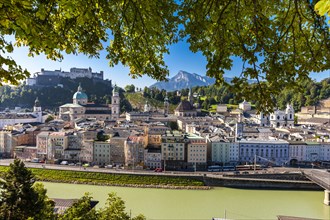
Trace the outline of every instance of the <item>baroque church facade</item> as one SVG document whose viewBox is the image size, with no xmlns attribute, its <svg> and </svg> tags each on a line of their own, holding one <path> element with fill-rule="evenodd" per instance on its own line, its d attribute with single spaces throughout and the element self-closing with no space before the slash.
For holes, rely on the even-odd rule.
<svg viewBox="0 0 330 220">
<path fill-rule="evenodd" d="M 87 94 L 83 92 L 81 85 L 79 85 L 77 91 L 73 96 L 73 102 L 62 105 L 59 112 L 59 118 L 65 121 L 73 121 L 80 118 L 91 118 L 102 121 L 109 120 L 116 120 L 119 118 L 120 110 L 120 99 L 119 94 L 116 85 L 114 89 L 113 88 L 112 103 L 109 105 L 101 104 L 97 104 L 93 102 L 88 102 L 88 98 Z"/>
<path fill-rule="evenodd" d="M 288 104 L 285 110 L 284 111 L 282 110 L 277 109 L 272 113 L 268 115 L 269 114 L 264 114 L 261 112 L 257 117 L 257 121 L 260 126 L 268 126 L 276 128 L 277 127 L 294 127 L 294 115 L 295 113 L 292 105 Z"/>
</svg>

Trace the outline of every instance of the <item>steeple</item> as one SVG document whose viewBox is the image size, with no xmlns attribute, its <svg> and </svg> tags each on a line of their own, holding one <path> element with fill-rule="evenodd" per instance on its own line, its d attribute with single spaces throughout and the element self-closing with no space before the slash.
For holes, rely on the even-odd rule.
<svg viewBox="0 0 330 220">
<path fill-rule="evenodd" d="M 40 122 L 42 122 L 42 110 L 38 97 L 37 97 L 34 103 L 33 111 L 35 116 L 37 117 L 37 121 Z"/>
<path fill-rule="evenodd" d="M 168 115 L 169 106 L 168 97 L 168 96 L 167 91 L 164 99 L 164 115 Z"/>
<path fill-rule="evenodd" d="M 120 99 L 117 87 L 116 83 L 113 89 L 112 100 L 111 108 L 112 112 L 112 119 L 116 120 L 119 119 L 120 111 Z"/>
<path fill-rule="evenodd" d="M 40 103 L 38 97 L 37 97 L 35 101 L 34 107 L 40 107 Z"/>
<path fill-rule="evenodd" d="M 190 86 L 188 96 L 188 101 L 189 101 L 192 106 L 193 104 L 193 98 L 191 88 Z"/>
<path fill-rule="evenodd" d="M 82 92 L 82 89 L 81 84 L 80 82 L 77 90 L 77 92 Z"/>
</svg>

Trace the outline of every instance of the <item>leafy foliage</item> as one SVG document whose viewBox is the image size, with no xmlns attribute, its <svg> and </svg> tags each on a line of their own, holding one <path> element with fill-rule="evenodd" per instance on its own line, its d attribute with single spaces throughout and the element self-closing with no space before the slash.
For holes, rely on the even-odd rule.
<svg viewBox="0 0 330 220">
<path fill-rule="evenodd" d="M 114 193 L 109 193 L 108 198 L 106 202 L 106 206 L 102 209 L 99 210 L 91 209 L 90 204 L 91 204 L 92 196 L 91 198 L 87 192 L 83 197 L 73 204 L 70 208 L 66 210 L 64 214 L 59 217 L 59 220 L 82 220 L 86 219 L 91 220 L 109 220 L 107 219 L 116 220 L 145 220 L 146 218 L 141 214 L 137 216 L 132 218 L 126 213 L 125 208 L 125 202 L 119 197 Z"/>
<path fill-rule="evenodd" d="M 107 202 L 106 207 L 100 210 L 92 209 L 91 204 L 92 197 L 87 193 L 70 207 L 62 214 L 54 215 L 54 202 L 48 199 L 46 195 L 46 191 L 41 183 L 35 183 L 34 175 L 30 170 L 25 167 L 23 162 L 16 159 L 12 165 L 11 163 L 9 168 L 5 167 L 1 167 L 1 173 L 4 178 L 1 182 L 0 218 L 2 220 L 19 220 L 23 219 L 36 220 L 46 220 L 50 219 L 67 220 L 82 220 L 86 219 L 91 220 L 108 219 L 123 220 L 127 220 L 131 219 L 136 220 L 145 220 L 145 217 L 141 214 L 132 218 L 125 212 L 125 204 L 123 200 L 114 193 L 110 193 Z"/>
<path fill-rule="evenodd" d="M 92 198 L 87 192 L 86 194 L 65 211 L 65 212 L 57 218 L 60 220 L 82 220 L 86 219 L 91 220 L 99 220 L 98 213 L 94 208 L 92 210 L 91 204 Z"/>
<path fill-rule="evenodd" d="M 207 75 L 216 78 L 218 84 L 223 83 L 223 73 L 232 68 L 234 57 L 240 57 L 243 63 L 240 77 L 236 77 L 231 85 L 226 84 L 238 97 L 257 100 L 256 105 L 259 110 L 272 110 L 275 105 L 273 97 L 285 88 L 295 89 L 307 78 L 310 72 L 321 72 L 329 69 L 330 51 L 329 30 L 324 18 L 314 12 L 314 5 L 319 14 L 329 13 L 329 0 L 322 0 L 316 5 L 317 0 L 305 1 L 295 0 L 279 1 L 269 0 L 223 1 L 205 0 L 157 1 L 141 0 L 137 1 L 75 0 L 71 1 L 5 0 L 0 3 L 0 65 L 0 83 L 7 82 L 16 84 L 29 74 L 8 55 L 14 51 L 14 46 L 28 46 L 30 57 L 43 53 L 50 59 L 57 60 L 63 59 L 63 52 L 70 54 L 82 53 L 97 58 L 101 50 L 105 48 L 110 67 L 120 63 L 130 67 L 130 74 L 133 78 L 147 75 L 159 80 L 165 80 L 168 73 L 163 54 L 169 53 L 168 46 L 180 40 L 186 40 L 190 45 L 190 51 L 201 52 L 207 59 Z M 11 42 L 4 36 L 13 35 L 16 42 Z M 250 85 L 247 79 L 256 79 L 259 83 Z"/>
<path fill-rule="evenodd" d="M 330 16 L 330 0 L 320 0 L 315 6 L 315 10 L 318 14 L 322 16 L 326 16 L 326 14 L 329 18 Z M 330 25 L 330 20 L 328 22 Z"/>
<path fill-rule="evenodd" d="M 316 1 L 299 1 L 295 0 L 281 1 L 264 1 L 260 0 L 238 1 L 196 1 L 188 0 L 183 3 L 182 15 L 185 22 L 184 36 L 188 36 L 188 41 L 193 52 L 201 51 L 208 61 L 207 68 L 207 75 L 216 78 L 218 84 L 223 83 L 223 75 L 225 71 L 231 69 L 234 57 L 241 57 L 243 64 L 240 77 L 235 77 L 230 87 L 232 92 L 238 97 L 256 100 L 257 108 L 264 111 L 271 110 L 276 104 L 272 98 L 278 95 L 282 89 L 287 88 L 294 89 L 307 79 L 310 72 L 317 72 L 329 69 L 329 53 L 330 49 L 329 32 L 324 19 L 317 16 L 313 9 Z M 247 79 L 256 79 L 259 83 L 248 85 Z M 185 13 L 188 9 L 190 13 Z"/>
<path fill-rule="evenodd" d="M 30 218 L 35 219 L 51 219 L 55 216 L 53 214 L 54 206 L 53 201 L 49 200 L 46 195 L 46 191 L 41 184 L 35 184 L 34 186 L 35 179 L 33 174 L 30 170 L 26 169 L 23 162 L 19 160 L 15 160 L 13 164 L 11 164 L 9 168 L 5 174 L 4 178 L 1 182 L 1 189 L 0 212 L 0 219 L 26 219 Z"/>
</svg>

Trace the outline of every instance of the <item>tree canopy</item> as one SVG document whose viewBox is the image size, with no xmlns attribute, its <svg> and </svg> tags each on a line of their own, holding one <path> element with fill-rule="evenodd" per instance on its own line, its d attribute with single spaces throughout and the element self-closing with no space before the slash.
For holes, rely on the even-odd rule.
<svg viewBox="0 0 330 220">
<path fill-rule="evenodd" d="M 1 180 L 0 187 L 1 191 L 0 196 L 0 219 L 36 219 L 34 220 L 53 219 L 54 217 L 54 202 L 49 199 L 46 195 L 46 191 L 40 183 L 35 184 L 35 180 L 34 176 L 30 170 L 26 169 L 24 163 L 19 160 L 15 160 L 11 165 L 3 180 Z"/>
<path fill-rule="evenodd" d="M 142 214 L 132 217 L 125 211 L 125 202 L 114 193 L 109 193 L 107 201 L 104 208 L 97 210 L 91 206 L 92 197 L 87 193 L 62 213 L 54 214 L 55 202 L 48 198 L 46 194 L 47 192 L 41 183 L 35 183 L 35 177 L 31 170 L 27 169 L 21 160 L 15 159 L 13 163 L 10 166 L 8 171 L 4 174 L 4 178 L 0 182 L 0 220 L 21 220 L 25 219 L 34 220 L 85 220 L 83 219 L 94 220 L 110 219 L 117 220 L 144 220 L 146 219 Z"/>
<path fill-rule="evenodd" d="M 48 59 L 59 60 L 63 59 L 63 53 L 74 54 L 81 53 L 98 58 L 101 50 L 106 49 L 110 67 L 120 63 L 130 67 L 130 74 L 133 78 L 147 75 L 159 80 L 165 80 L 169 72 L 164 61 L 164 54 L 169 53 L 169 46 L 181 40 L 189 42 L 191 52 L 201 52 L 207 59 L 207 75 L 215 78 L 218 84 L 224 83 L 223 74 L 232 69 L 234 57 L 239 57 L 242 61 L 242 69 L 232 83 L 227 85 L 238 97 L 257 101 L 256 105 L 259 110 L 271 110 L 275 104 L 273 98 L 284 88 L 296 89 L 313 72 L 321 72 L 329 69 L 330 51 L 329 28 L 323 15 L 329 12 L 329 0 L 323 0 L 315 7 L 317 0 L 289 0 L 285 1 L 275 0 L 179 0 L 156 1 L 142 0 L 113 1 L 99 0 L 75 0 L 71 1 L 59 0 L 5 0 L 0 3 L 0 63 L 0 82 L 17 83 L 29 74 L 9 56 L 15 46 L 28 46 L 30 57 L 44 52 Z M 6 35 L 14 35 L 15 42 L 8 42 Z M 259 82 L 249 85 L 247 79 L 255 79 Z"/>
</svg>

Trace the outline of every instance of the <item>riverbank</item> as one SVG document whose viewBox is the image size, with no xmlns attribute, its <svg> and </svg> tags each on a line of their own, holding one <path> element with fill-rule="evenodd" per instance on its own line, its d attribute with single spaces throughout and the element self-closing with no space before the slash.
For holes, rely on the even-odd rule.
<svg viewBox="0 0 330 220">
<path fill-rule="evenodd" d="M 205 174 L 197 173 L 170 173 L 138 172 L 134 173 L 116 172 L 109 173 L 104 170 L 65 170 L 48 168 L 33 168 L 29 167 L 35 175 L 38 181 L 52 182 L 57 183 L 63 183 L 91 185 L 116 186 L 123 187 L 146 188 L 179 189 L 202 190 L 208 190 L 214 187 L 225 187 L 245 189 L 266 189 L 270 190 L 274 189 L 305 190 L 322 190 L 322 188 L 310 181 L 300 172 L 288 173 L 290 172 L 271 174 L 267 173 L 259 174 L 235 175 L 229 174 L 209 173 Z M 9 168 L 5 166 L 0 166 L 0 175 L 4 173 Z"/>
<path fill-rule="evenodd" d="M 205 190 L 212 188 L 210 186 L 205 186 L 203 181 L 192 178 L 188 178 L 177 176 L 153 175 L 144 175 L 122 174 L 124 173 L 116 174 L 110 173 L 90 172 L 82 171 L 60 170 L 37 168 L 29 168 L 36 177 L 37 181 L 52 182 L 60 183 L 83 184 L 96 185 L 129 187 L 150 188 L 178 189 L 182 189 Z M 8 166 L 0 166 L 0 176 L 3 176 L 6 171 L 8 170 Z"/>
</svg>

